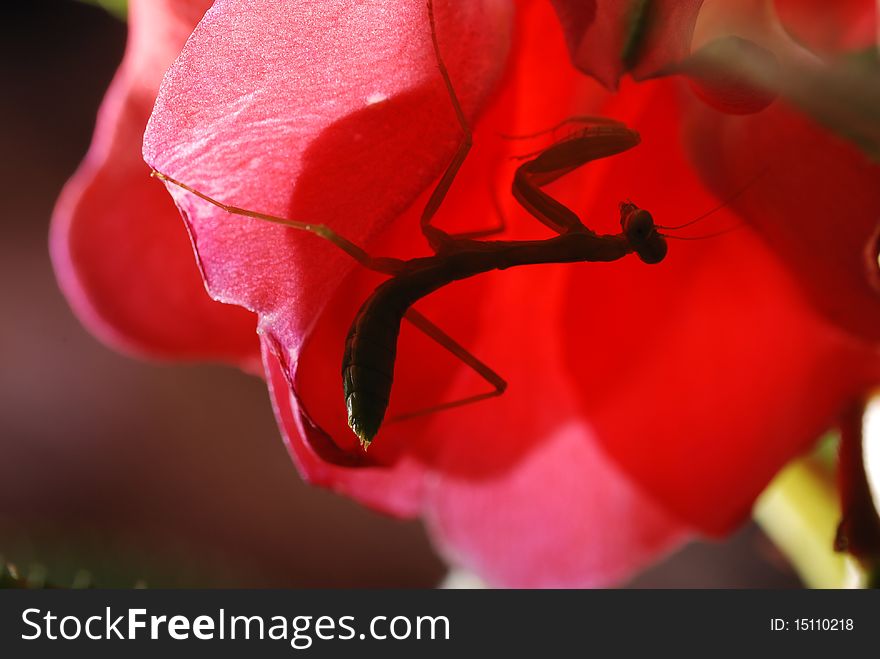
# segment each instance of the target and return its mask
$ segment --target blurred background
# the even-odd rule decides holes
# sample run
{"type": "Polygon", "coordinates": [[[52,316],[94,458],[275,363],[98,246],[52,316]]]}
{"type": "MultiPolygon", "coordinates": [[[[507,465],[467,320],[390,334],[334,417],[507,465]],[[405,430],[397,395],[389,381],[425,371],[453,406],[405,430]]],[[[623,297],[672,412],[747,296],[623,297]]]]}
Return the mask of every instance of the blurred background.
{"type": "MultiPolygon", "coordinates": [[[[48,222],[59,190],[87,151],[98,105],[122,55],[126,37],[126,24],[102,9],[73,0],[26,0],[7,4],[2,29],[0,147],[2,174],[2,231],[0,235],[0,515],[0,555],[24,572],[45,570],[50,581],[66,585],[87,573],[95,586],[112,587],[145,583],[152,587],[238,586],[269,587],[433,587],[447,572],[418,523],[396,521],[368,511],[347,500],[303,484],[288,457],[276,427],[263,381],[218,365],[163,365],[134,361],[102,346],[78,324],[57,287],[47,251],[48,222]]],[[[725,543],[695,543],[632,581],[634,587],[798,587],[797,577],[758,529],[750,525],[725,543]]]]}

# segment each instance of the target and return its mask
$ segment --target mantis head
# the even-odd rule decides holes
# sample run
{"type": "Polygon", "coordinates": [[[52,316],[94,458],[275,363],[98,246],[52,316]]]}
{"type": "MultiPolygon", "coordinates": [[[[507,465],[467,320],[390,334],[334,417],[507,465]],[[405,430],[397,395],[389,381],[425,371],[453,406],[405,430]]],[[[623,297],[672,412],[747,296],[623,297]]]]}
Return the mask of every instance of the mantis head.
{"type": "Polygon", "coordinates": [[[639,208],[630,201],[620,203],[620,220],[622,231],[633,250],[645,263],[652,264],[658,263],[663,260],[667,253],[667,244],[664,236],[658,232],[651,214],[647,211],[639,208]]]}

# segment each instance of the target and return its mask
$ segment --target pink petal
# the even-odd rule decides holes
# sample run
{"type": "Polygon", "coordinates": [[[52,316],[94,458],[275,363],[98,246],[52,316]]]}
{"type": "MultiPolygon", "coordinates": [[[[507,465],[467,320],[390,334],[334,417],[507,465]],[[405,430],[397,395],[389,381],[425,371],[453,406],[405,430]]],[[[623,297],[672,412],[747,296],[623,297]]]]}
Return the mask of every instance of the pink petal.
{"type": "Polygon", "coordinates": [[[125,58],[100,110],[94,140],[86,160],[65,188],[55,210],[51,234],[52,257],[60,283],[79,317],[94,333],[120,349],[162,357],[229,360],[251,367],[258,358],[253,317],[242,310],[213,302],[204,290],[186,230],[161,187],[151,179],[139,153],[142,136],[163,71],[174,59],[198,18],[212,3],[205,0],[186,2],[133,0],[131,7],[131,34],[125,58]]]}
{"type": "Polygon", "coordinates": [[[631,73],[637,80],[663,74],[665,70],[689,54],[694,27],[703,0],[551,0],[562,24],[572,61],[580,70],[594,77],[610,89],[616,89],[622,74],[631,73]]]}
{"type": "MultiPolygon", "coordinates": [[[[431,47],[427,13],[423,2],[323,3],[318,11],[311,1],[268,3],[239,0],[223,0],[209,11],[164,81],[145,139],[144,156],[154,167],[224,201],[255,210],[328,225],[362,245],[407,208],[445,166],[461,138],[431,47]]],[[[219,299],[249,308],[260,314],[260,330],[283,361],[290,382],[297,378],[297,363],[319,317],[353,265],[351,258],[329,243],[310,234],[230,215],[174,187],[171,191],[189,222],[209,290],[219,299]]],[[[437,4],[438,31],[445,58],[469,117],[486,101],[504,65],[510,7],[504,0],[487,0],[481,3],[437,4]]],[[[338,368],[322,361],[321,367],[334,378],[335,401],[340,401],[338,368]]],[[[360,271],[355,281],[376,282],[360,271]]],[[[359,304],[362,299],[348,293],[345,300],[359,304]]],[[[413,215],[406,220],[414,228],[418,223],[413,215]]],[[[409,249],[424,242],[409,241],[409,249]]],[[[347,431],[338,438],[354,438],[347,431]]]]}
{"type": "Polygon", "coordinates": [[[862,49],[878,44],[877,3],[873,0],[835,0],[831,2],[824,0],[774,0],[777,13],[787,31],[796,39],[811,49],[826,53],[838,53],[844,51],[862,49]]]}
{"type": "Polygon", "coordinates": [[[454,565],[461,565],[479,575],[492,586],[522,588],[584,588],[612,586],[653,562],[688,538],[687,530],[632,483],[597,445],[596,439],[582,424],[563,426],[528,458],[490,483],[446,476],[432,482],[427,521],[434,537],[454,565]]]}

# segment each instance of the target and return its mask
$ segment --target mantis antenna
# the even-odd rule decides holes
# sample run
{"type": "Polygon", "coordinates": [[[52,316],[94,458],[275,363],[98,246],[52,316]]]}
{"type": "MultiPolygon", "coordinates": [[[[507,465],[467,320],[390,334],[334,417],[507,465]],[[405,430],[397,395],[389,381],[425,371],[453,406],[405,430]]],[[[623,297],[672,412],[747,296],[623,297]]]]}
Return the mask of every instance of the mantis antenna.
{"type": "MultiPolygon", "coordinates": [[[[665,226],[657,225],[656,229],[667,230],[679,230],[695,224],[709,217],[715,213],[733,202],[768,172],[769,166],[764,168],[754,175],[743,185],[727,198],[712,209],[689,221],[679,225],[673,226],[665,226]]],[[[720,233],[726,233],[726,230],[720,233]]]]}

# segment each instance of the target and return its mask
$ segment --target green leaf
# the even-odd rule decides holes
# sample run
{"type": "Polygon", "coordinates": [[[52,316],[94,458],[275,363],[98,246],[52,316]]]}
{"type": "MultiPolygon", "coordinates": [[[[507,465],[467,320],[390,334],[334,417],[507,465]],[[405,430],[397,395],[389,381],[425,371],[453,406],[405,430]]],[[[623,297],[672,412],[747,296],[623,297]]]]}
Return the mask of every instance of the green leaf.
{"type": "Polygon", "coordinates": [[[127,0],[80,0],[85,3],[100,6],[110,13],[116,16],[121,20],[125,21],[127,16],[127,0]]]}

